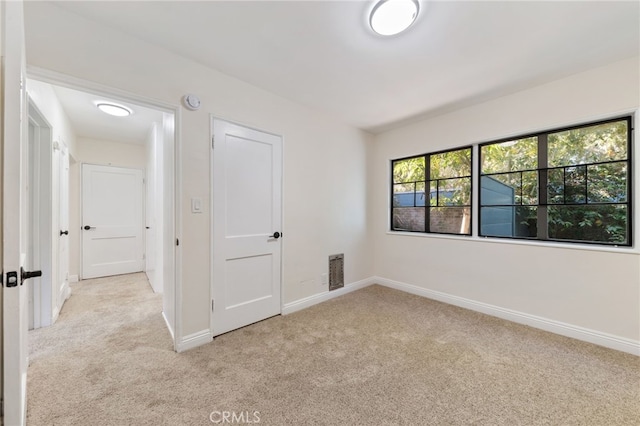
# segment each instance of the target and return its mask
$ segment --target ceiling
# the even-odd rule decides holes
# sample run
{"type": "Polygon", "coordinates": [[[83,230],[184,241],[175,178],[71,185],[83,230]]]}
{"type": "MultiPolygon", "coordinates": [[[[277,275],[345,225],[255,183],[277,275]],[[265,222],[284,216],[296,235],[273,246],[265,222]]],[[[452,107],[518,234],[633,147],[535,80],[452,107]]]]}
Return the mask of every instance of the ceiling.
{"type": "Polygon", "coordinates": [[[70,121],[77,137],[113,141],[122,143],[145,144],[153,122],[162,123],[163,116],[162,112],[129,103],[59,86],[52,86],[70,121]],[[104,113],[95,106],[97,101],[102,102],[113,102],[127,107],[132,110],[133,114],[127,117],[115,117],[104,113]]]}
{"type": "Polygon", "coordinates": [[[526,1],[423,1],[417,22],[405,33],[387,39],[376,35],[368,28],[367,16],[373,5],[371,1],[105,1],[54,2],[67,10],[133,35],[283,97],[326,113],[354,126],[376,133],[410,122],[488,100],[609,63],[640,55],[640,2],[526,1]]]}

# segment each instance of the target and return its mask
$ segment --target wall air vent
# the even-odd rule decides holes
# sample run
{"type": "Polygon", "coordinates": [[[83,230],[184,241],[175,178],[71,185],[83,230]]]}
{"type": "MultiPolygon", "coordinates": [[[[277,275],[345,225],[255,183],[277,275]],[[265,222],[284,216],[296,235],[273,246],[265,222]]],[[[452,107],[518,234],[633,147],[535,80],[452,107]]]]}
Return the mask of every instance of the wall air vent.
{"type": "Polygon", "coordinates": [[[337,254],[329,256],[329,291],[344,287],[344,254],[337,254]]]}

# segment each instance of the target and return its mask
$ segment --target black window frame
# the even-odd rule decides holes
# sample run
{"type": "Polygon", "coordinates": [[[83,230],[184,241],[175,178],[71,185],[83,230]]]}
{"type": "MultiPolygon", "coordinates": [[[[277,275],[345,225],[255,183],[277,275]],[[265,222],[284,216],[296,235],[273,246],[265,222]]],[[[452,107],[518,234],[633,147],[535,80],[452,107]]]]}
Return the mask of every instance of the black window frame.
{"type": "MultiPolygon", "coordinates": [[[[473,233],[474,215],[474,176],[475,166],[473,145],[466,145],[466,146],[398,158],[390,160],[390,179],[389,230],[392,232],[400,232],[422,234],[452,235],[456,236],[471,237],[473,233]],[[403,184],[411,184],[424,183],[425,201],[425,231],[418,231],[399,229],[394,229],[394,192],[394,185],[403,184]],[[466,179],[469,178],[469,204],[450,206],[439,206],[436,200],[436,206],[430,206],[430,183],[435,182],[437,186],[440,181],[445,181],[455,179],[466,179]],[[431,231],[430,226],[430,207],[441,208],[469,208],[469,229],[468,233],[460,233],[431,231]],[[453,177],[430,179],[430,159],[432,156],[464,150],[469,150],[469,174],[453,177]],[[394,163],[415,158],[424,158],[425,170],[424,181],[402,182],[394,182],[394,163]],[[429,198],[426,197],[429,192],[429,198]]],[[[414,189],[414,207],[424,207],[415,205],[415,186],[414,189]]],[[[439,191],[437,191],[435,196],[439,197],[439,191]]]]}
{"type": "MultiPolygon", "coordinates": [[[[578,244],[612,247],[633,247],[634,212],[633,179],[634,174],[633,145],[633,129],[634,116],[630,114],[602,120],[589,122],[501,139],[478,144],[477,168],[478,172],[478,236],[485,238],[537,241],[555,243],[578,244]],[[494,207],[498,205],[483,205],[482,198],[482,180],[484,176],[512,173],[524,173],[527,172],[538,172],[537,204],[519,204],[524,207],[529,206],[538,208],[538,220],[536,236],[513,236],[483,235],[482,207],[494,207]],[[566,199],[561,203],[550,203],[547,198],[548,192],[548,179],[549,171],[553,170],[592,166],[612,163],[625,163],[627,172],[626,191],[626,202],[615,202],[589,203],[587,197],[584,203],[567,203],[566,199]],[[590,163],[549,167],[547,159],[548,153],[547,140],[549,135],[579,129],[616,122],[627,121],[627,155],[625,160],[598,161],[590,163]],[[547,209],[551,206],[571,206],[608,205],[625,205],[627,210],[627,230],[625,242],[614,242],[551,238],[548,234],[548,227],[549,223],[547,209]],[[485,146],[523,139],[537,137],[538,159],[543,158],[545,165],[541,167],[539,161],[535,169],[525,169],[512,172],[492,173],[483,173],[482,164],[482,150],[485,146]],[[546,152],[540,153],[541,146],[546,152]],[[540,224],[541,217],[544,223],[540,224]]],[[[518,207],[514,203],[504,207],[518,207]]],[[[564,185],[565,196],[566,198],[566,185],[564,185]]],[[[588,183],[585,183],[586,192],[588,183]]],[[[588,182],[586,177],[584,182],[588,182]]]]}

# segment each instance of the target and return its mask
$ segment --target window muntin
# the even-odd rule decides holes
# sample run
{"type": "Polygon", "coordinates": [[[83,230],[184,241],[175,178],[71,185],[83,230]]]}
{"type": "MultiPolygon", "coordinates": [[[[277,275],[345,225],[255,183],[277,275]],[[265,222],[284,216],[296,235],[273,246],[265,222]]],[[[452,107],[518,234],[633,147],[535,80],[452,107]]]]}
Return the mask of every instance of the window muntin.
{"type": "Polygon", "coordinates": [[[411,157],[392,161],[392,175],[391,230],[398,231],[471,235],[472,151],[471,147],[411,157]]]}
{"type": "Polygon", "coordinates": [[[618,245],[631,245],[630,161],[631,117],[618,119],[529,136],[523,138],[480,145],[480,235],[485,236],[618,245]]]}

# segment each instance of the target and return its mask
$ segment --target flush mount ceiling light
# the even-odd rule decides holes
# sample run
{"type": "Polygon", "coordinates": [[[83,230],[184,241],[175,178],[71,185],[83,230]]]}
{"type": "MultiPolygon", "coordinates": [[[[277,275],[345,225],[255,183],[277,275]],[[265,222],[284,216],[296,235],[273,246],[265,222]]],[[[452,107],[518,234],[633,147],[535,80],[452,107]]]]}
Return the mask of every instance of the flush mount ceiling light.
{"type": "Polygon", "coordinates": [[[388,36],[394,35],[400,33],[410,27],[418,16],[419,8],[419,4],[418,0],[379,0],[373,8],[370,15],[369,22],[372,30],[381,35],[388,36]]]}
{"type": "Polygon", "coordinates": [[[96,105],[98,109],[107,114],[119,117],[124,117],[128,116],[132,114],[132,110],[124,106],[108,102],[97,102],[96,105]]]}

